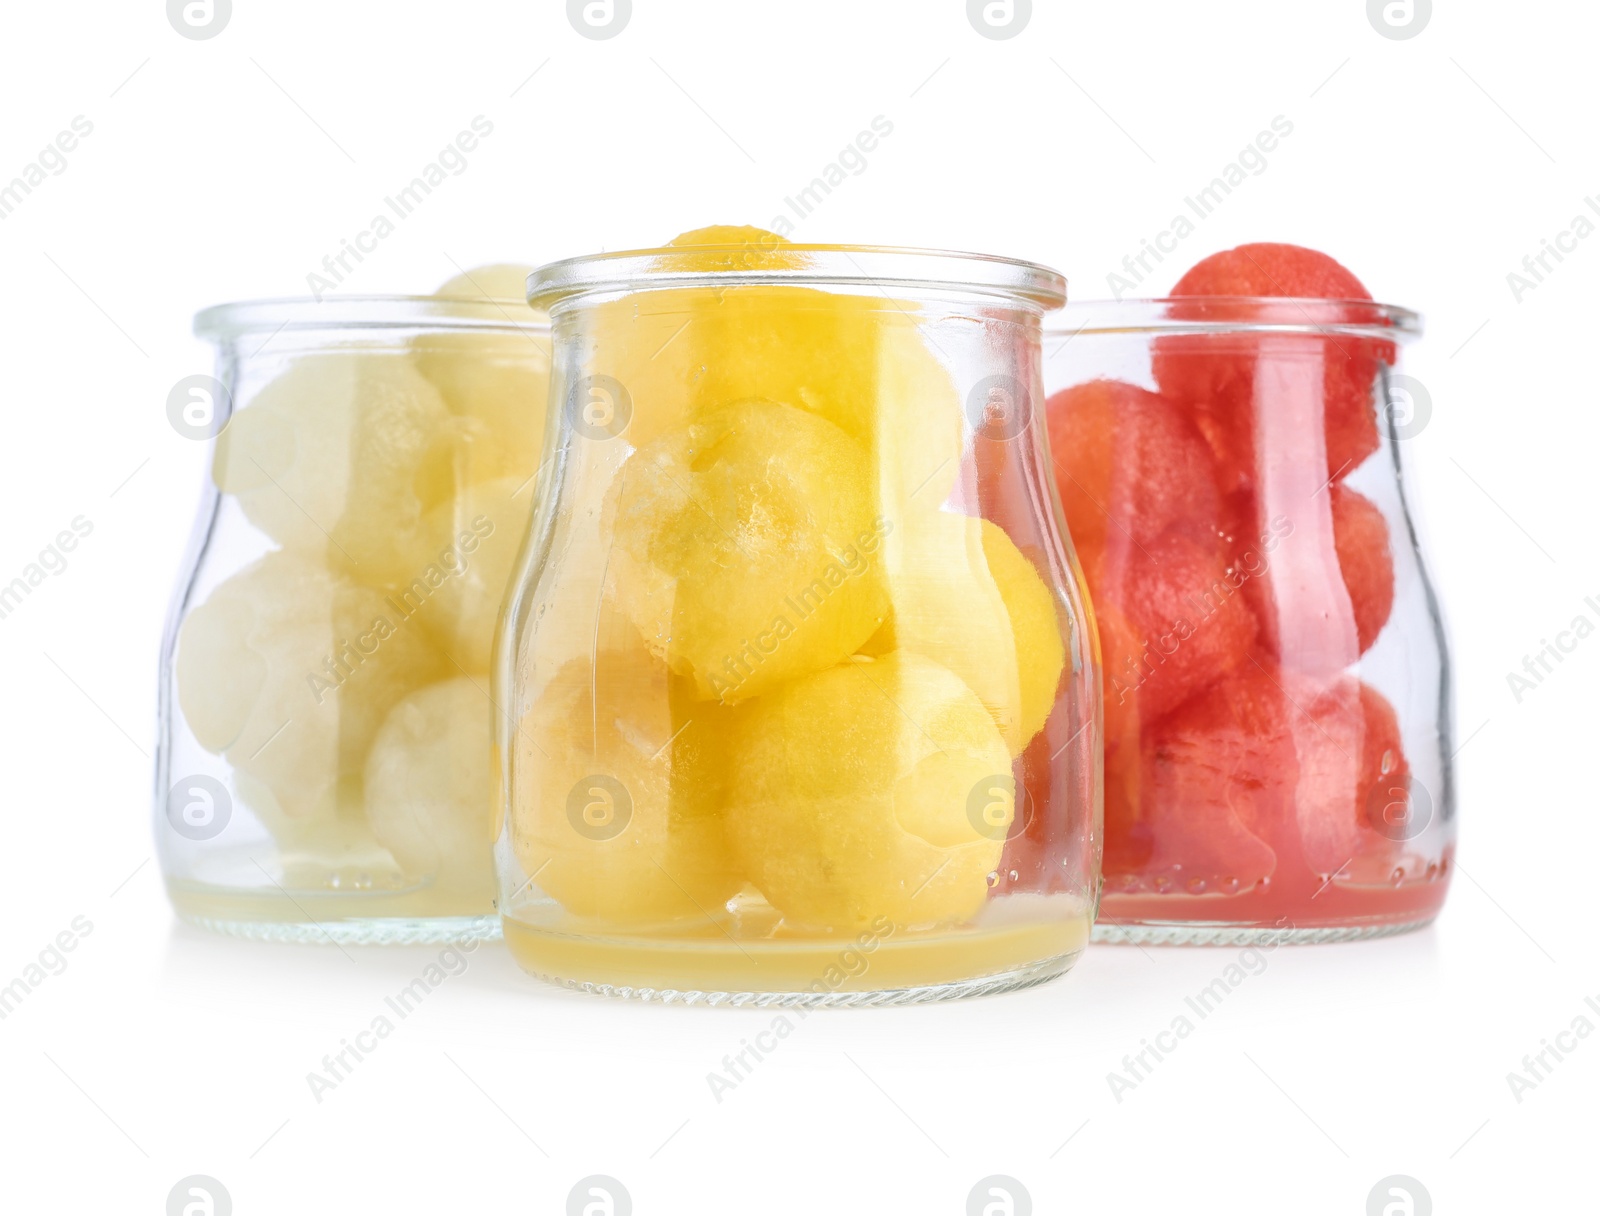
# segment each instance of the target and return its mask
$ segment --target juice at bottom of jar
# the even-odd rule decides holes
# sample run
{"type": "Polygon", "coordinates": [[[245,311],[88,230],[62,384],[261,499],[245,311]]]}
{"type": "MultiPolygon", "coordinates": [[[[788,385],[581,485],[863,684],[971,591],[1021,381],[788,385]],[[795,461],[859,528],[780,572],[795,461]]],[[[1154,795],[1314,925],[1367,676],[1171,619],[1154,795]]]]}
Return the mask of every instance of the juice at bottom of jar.
{"type": "Polygon", "coordinates": [[[193,877],[167,879],[168,897],[181,919],[205,928],[250,937],[284,940],[367,942],[448,940],[460,937],[491,938],[499,934],[489,874],[477,883],[442,884],[405,875],[382,853],[324,857],[266,849],[258,860],[255,848],[246,846],[208,856],[193,877]]]}
{"type": "Polygon", "coordinates": [[[1089,939],[1092,910],[1073,896],[1014,896],[993,900],[976,922],[965,927],[913,930],[884,923],[855,933],[803,934],[768,923],[748,909],[728,922],[632,930],[581,924],[540,903],[503,918],[505,942],[524,969],[543,979],[589,989],[625,990],[634,995],[670,992],[803,995],[809,1003],[825,1003],[837,994],[971,987],[973,991],[1001,990],[1050,979],[1071,967],[1089,939]]]}
{"type": "MultiPolygon", "coordinates": [[[[456,893],[426,889],[396,893],[381,891],[318,892],[286,891],[270,887],[248,892],[175,880],[167,882],[168,896],[182,920],[224,930],[228,923],[289,926],[304,924],[307,939],[323,937],[318,926],[336,926],[353,921],[441,919],[458,920],[479,919],[493,925],[493,908],[485,902],[465,901],[456,893]]],[[[440,938],[452,936],[448,925],[440,925],[440,938]]]]}
{"type": "Polygon", "coordinates": [[[1227,928],[1245,931],[1257,929],[1283,939],[1326,937],[1330,931],[1343,930],[1338,936],[1356,938],[1421,927],[1433,919],[1446,897],[1452,859],[1448,853],[1438,864],[1429,864],[1386,884],[1370,881],[1358,883],[1287,869],[1241,894],[1190,894],[1182,891],[1154,892],[1131,876],[1108,875],[1101,903],[1098,937],[1116,937],[1118,928],[1143,926],[1164,928],[1170,941],[1183,940],[1186,927],[1198,931],[1227,928]]]}

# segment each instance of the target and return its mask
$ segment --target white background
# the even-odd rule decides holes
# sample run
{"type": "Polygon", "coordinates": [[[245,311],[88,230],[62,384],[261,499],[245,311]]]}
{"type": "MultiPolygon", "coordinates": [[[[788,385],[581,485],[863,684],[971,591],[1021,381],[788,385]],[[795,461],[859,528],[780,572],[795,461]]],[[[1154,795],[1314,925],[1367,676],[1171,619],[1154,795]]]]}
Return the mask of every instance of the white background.
{"type": "Polygon", "coordinates": [[[157,1],[6,5],[0,37],[0,182],[17,173],[78,114],[94,131],[0,226],[0,347],[4,352],[0,574],[6,582],[78,514],[94,532],[0,629],[8,821],[1,861],[0,985],[80,915],[94,930],[0,1027],[0,1125],[7,1210],[159,1213],[182,1175],[220,1178],[240,1213],[562,1211],[574,1181],[595,1172],[623,1180],[637,1212],[960,1212],[979,1177],[1006,1173],[1027,1186],[1036,1210],[1363,1213],[1373,1183],[1394,1172],[1421,1179],[1439,1213],[1567,1210],[1592,1202],[1600,1034],[1516,1102],[1506,1074],[1600,998],[1593,890],[1600,854],[1594,782],[1600,640],[1590,640],[1518,704],[1506,676],[1600,595],[1595,541],[1597,239],[1588,239],[1518,303],[1505,277],[1600,192],[1591,61],[1600,12],[1588,4],[1443,3],[1413,40],[1380,38],[1359,0],[1038,4],[1027,29],[1008,41],[978,37],[959,0],[641,1],[618,38],[580,38],[555,1],[236,0],[228,28],[206,42],[179,37],[157,1]],[[174,434],[163,409],[173,382],[210,366],[188,326],[196,308],[225,299],[305,293],[307,275],[480,113],[495,132],[339,290],[425,292],[463,266],[651,244],[710,221],[763,224],[879,114],[894,132],[797,231],[798,239],[947,246],[1032,257],[1065,270],[1079,299],[1106,294],[1106,276],[1280,113],[1295,132],[1144,287],[1157,294],[1203,254],[1249,240],[1290,240],[1331,251],[1383,299],[1421,309],[1429,328],[1409,370],[1432,390],[1434,417],[1408,451],[1457,658],[1462,869],[1435,927],[1394,941],[1280,950],[1135,1091],[1115,1100],[1105,1078],[1238,955],[1236,950],[1094,948],[1065,980],[1019,995],[907,1010],[817,1013],[720,1104],[705,1077],[773,1014],[618,1004],[543,988],[488,946],[319,1105],[305,1078],[438,951],[273,947],[209,937],[174,923],[152,855],[150,804],[158,637],[203,480],[204,447],[174,434]]]}

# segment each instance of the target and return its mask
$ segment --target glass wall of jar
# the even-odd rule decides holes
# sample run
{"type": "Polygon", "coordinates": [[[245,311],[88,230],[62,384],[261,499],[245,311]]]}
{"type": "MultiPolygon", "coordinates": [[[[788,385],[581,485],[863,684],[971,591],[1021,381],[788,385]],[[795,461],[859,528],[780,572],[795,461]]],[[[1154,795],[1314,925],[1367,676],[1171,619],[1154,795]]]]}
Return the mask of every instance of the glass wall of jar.
{"type": "Polygon", "coordinates": [[[1377,935],[1427,924],[1445,898],[1455,836],[1450,668],[1438,602],[1426,572],[1404,471],[1405,440],[1426,422],[1427,394],[1398,368],[1402,350],[1421,330],[1414,313],[1364,300],[1194,298],[1073,304],[1044,337],[1053,460],[1067,519],[1088,580],[1102,653],[1106,723],[1105,890],[1097,938],[1151,942],[1321,941],[1377,935]]]}
{"type": "Polygon", "coordinates": [[[500,721],[504,817],[499,856],[506,942],[529,972],[576,988],[645,998],[796,1004],[905,1002],[1017,987],[1063,973],[1086,943],[1097,890],[1099,746],[1092,645],[1044,450],[1039,316],[1062,301],[1062,279],[1039,266],[972,255],[788,244],[755,229],[693,234],[664,249],[578,259],[541,268],[530,281],[531,300],[553,319],[550,459],[504,625],[495,674],[510,714],[500,721]]]}
{"type": "Polygon", "coordinates": [[[217,344],[216,376],[193,376],[175,388],[169,411],[181,433],[211,442],[210,472],[163,647],[155,828],[170,898],[182,918],[220,931],[273,939],[397,942],[498,935],[492,858],[490,657],[499,606],[531,513],[548,384],[549,326],[520,299],[379,297],[227,304],[199,313],[195,332],[217,344]]]}

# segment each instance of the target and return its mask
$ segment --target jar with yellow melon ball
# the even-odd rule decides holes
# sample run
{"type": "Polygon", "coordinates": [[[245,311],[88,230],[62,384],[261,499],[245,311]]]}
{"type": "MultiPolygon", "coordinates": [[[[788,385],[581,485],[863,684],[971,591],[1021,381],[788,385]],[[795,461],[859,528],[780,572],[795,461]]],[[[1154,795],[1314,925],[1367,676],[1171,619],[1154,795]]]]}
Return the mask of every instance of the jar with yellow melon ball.
{"type": "Polygon", "coordinates": [[[491,656],[500,603],[529,521],[541,459],[550,356],[548,323],[525,302],[526,267],[490,266],[457,275],[432,296],[229,303],[198,314],[195,331],[218,347],[217,375],[190,377],[175,392],[170,413],[180,434],[210,442],[209,473],[193,543],[177,591],[162,656],[155,828],[170,898],[184,920],[241,936],[326,942],[410,942],[499,936],[493,852],[491,656]]]}
{"type": "Polygon", "coordinates": [[[1098,694],[1092,634],[1045,452],[1039,318],[1063,301],[1063,280],[1043,267],[994,257],[882,248],[796,245],[759,229],[715,228],[689,233],[658,249],[581,258],[540,268],[530,279],[530,302],[551,316],[553,353],[547,467],[507,602],[496,660],[500,904],[507,943],[527,971],[573,988],[656,1000],[799,1005],[906,1003],[1027,986],[1065,972],[1086,943],[1097,899],[1100,800],[1098,694]]]}

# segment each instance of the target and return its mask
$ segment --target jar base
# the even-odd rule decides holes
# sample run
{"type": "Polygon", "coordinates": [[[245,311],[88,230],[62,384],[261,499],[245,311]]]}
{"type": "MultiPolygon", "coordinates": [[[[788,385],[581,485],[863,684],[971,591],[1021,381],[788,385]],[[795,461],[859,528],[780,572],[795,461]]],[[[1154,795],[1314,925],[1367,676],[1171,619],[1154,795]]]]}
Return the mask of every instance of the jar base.
{"type": "Polygon", "coordinates": [[[550,984],[589,994],[651,1003],[764,1008],[856,1008],[901,1006],[962,999],[1022,990],[1043,984],[1068,972],[1082,954],[1078,951],[999,974],[971,980],[896,989],[849,992],[733,992],[621,986],[571,979],[529,972],[539,979],[550,984]]]}
{"type": "Polygon", "coordinates": [[[320,945],[410,945],[470,941],[496,941],[502,937],[500,918],[491,912],[468,914],[422,911],[407,916],[401,909],[363,906],[360,897],[301,896],[298,901],[284,894],[223,893],[213,889],[191,890],[169,882],[168,895],[175,912],[181,921],[210,932],[250,940],[320,945]]]}
{"type": "Polygon", "coordinates": [[[1048,924],[994,926],[985,929],[872,938],[864,945],[851,938],[732,939],[599,936],[555,931],[508,917],[504,923],[506,944],[523,969],[545,982],[590,994],[663,1003],[793,1008],[868,1007],[919,1004],[1016,990],[1044,983],[1065,973],[1076,962],[1089,938],[1087,917],[1048,924]]]}
{"type": "Polygon", "coordinates": [[[1304,945],[1376,939],[1418,930],[1432,923],[1434,915],[1399,923],[1377,923],[1285,928],[1263,925],[1191,922],[1097,923],[1090,940],[1095,943],[1134,945],[1205,946],[1304,945]]]}

